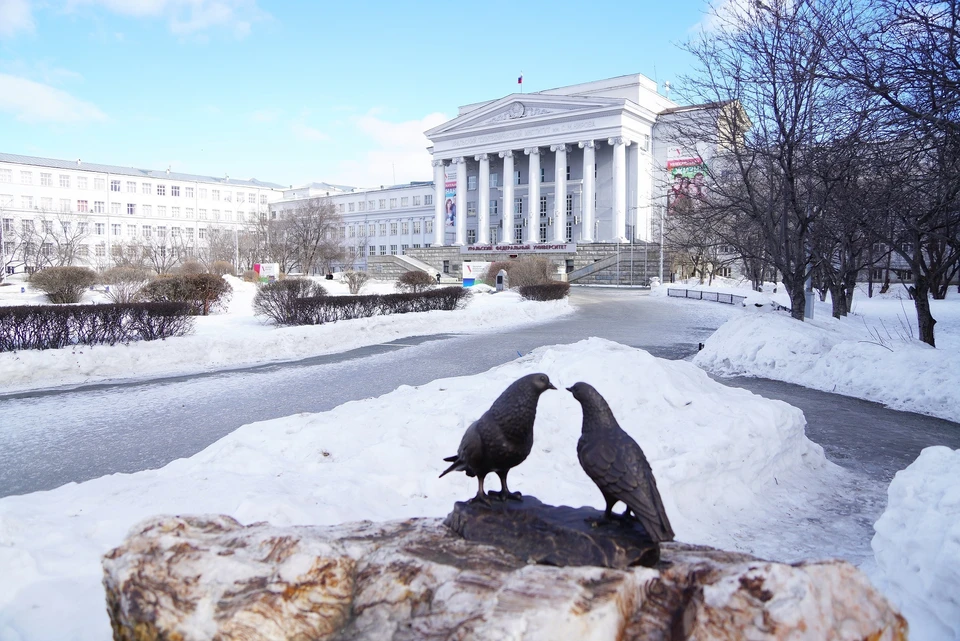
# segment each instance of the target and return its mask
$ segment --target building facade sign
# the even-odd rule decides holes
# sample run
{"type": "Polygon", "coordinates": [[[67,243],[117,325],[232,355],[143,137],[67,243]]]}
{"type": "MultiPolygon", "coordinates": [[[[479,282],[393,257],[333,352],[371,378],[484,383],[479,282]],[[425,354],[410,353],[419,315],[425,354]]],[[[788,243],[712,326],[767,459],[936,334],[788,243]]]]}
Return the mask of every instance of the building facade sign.
{"type": "Polygon", "coordinates": [[[495,253],[500,254],[539,253],[575,253],[578,246],[574,243],[521,243],[523,244],[481,245],[467,245],[459,247],[461,254],[495,253]]]}

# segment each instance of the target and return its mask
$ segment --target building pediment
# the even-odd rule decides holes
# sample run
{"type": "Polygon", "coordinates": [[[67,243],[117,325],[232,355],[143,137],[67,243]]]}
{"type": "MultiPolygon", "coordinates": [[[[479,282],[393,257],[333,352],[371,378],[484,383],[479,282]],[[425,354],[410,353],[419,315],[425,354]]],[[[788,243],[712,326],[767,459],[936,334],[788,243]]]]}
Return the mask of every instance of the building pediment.
{"type": "Polygon", "coordinates": [[[518,126],[525,126],[529,123],[561,117],[593,114],[599,111],[623,108],[626,101],[622,99],[608,98],[590,98],[551,96],[546,96],[535,94],[513,94],[453,119],[425,132],[428,138],[442,137],[453,134],[474,133],[479,129],[518,126]]]}

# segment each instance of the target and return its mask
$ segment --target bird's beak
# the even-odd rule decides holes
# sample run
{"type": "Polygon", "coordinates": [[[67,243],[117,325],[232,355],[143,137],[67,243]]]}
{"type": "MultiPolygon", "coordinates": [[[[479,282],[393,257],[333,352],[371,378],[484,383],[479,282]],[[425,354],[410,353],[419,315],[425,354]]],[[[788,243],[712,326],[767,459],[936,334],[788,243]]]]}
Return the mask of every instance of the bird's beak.
{"type": "Polygon", "coordinates": [[[551,383],[548,384],[548,389],[558,390],[557,389],[552,383],[551,383]]]}
{"type": "Polygon", "coordinates": [[[571,393],[573,393],[572,385],[571,387],[565,388],[565,389],[571,393]]]}

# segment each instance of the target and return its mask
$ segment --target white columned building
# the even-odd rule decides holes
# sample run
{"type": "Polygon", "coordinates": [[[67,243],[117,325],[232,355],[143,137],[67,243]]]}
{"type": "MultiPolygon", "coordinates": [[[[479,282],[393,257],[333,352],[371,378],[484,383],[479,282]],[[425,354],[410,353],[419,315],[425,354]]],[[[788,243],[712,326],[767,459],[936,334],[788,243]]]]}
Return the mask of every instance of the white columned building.
{"type": "Polygon", "coordinates": [[[630,75],[527,94],[512,94],[499,99],[463,106],[455,118],[425,133],[432,143],[435,172],[434,186],[437,217],[434,245],[490,244],[490,229],[497,231],[500,244],[573,243],[652,241],[651,215],[659,172],[653,156],[651,143],[660,114],[675,110],[677,105],[658,93],[655,82],[641,75],[630,75]],[[450,238],[445,232],[442,218],[448,194],[444,165],[456,165],[455,232],[450,238]],[[514,161],[526,155],[526,163],[514,161]]]}

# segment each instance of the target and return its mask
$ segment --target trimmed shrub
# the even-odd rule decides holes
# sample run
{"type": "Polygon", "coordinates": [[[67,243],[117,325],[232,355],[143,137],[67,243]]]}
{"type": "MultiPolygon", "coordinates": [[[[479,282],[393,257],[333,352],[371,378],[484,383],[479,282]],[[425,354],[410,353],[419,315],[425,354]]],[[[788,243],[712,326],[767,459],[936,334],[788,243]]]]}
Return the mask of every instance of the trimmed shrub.
{"type": "Polygon", "coordinates": [[[436,280],[431,276],[425,272],[417,270],[418,271],[409,271],[402,274],[398,279],[396,285],[397,290],[403,292],[417,293],[428,290],[437,284],[436,280]]]}
{"type": "Polygon", "coordinates": [[[195,275],[207,273],[206,267],[201,263],[195,260],[189,260],[180,264],[176,269],[176,273],[182,275],[195,275]]]}
{"type": "Polygon", "coordinates": [[[257,282],[257,276],[255,270],[245,270],[242,274],[242,278],[244,282],[257,282]]]}
{"type": "Polygon", "coordinates": [[[461,287],[444,287],[423,292],[360,296],[338,296],[307,298],[299,299],[296,303],[296,324],[303,325],[319,324],[374,316],[438,310],[451,311],[462,307],[470,297],[471,292],[461,287]]]}
{"type": "Polygon", "coordinates": [[[185,302],[190,304],[192,315],[207,315],[213,310],[223,306],[228,302],[233,289],[222,277],[211,274],[183,275],[172,275],[164,274],[152,281],[141,290],[141,297],[150,302],[185,302]]]}
{"type": "Polygon", "coordinates": [[[281,325],[289,325],[296,324],[296,303],[300,299],[326,296],[326,290],[319,284],[309,279],[290,278],[260,285],[253,301],[253,307],[255,314],[269,317],[275,323],[281,325]]]}
{"type": "Polygon", "coordinates": [[[137,300],[140,290],[153,279],[154,275],[152,271],[143,268],[133,267],[113,267],[101,273],[99,277],[99,283],[110,287],[106,294],[113,303],[131,303],[137,300]]]}
{"type": "Polygon", "coordinates": [[[344,277],[348,285],[350,294],[354,296],[359,295],[365,285],[369,279],[369,275],[365,272],[359,271],[349,271],[344,273],[344,277]]]}
{"type": "Polygon", "coordinates": [[[30,282],[33,287],[44,292],[51,303],[60,304],[73,304],[79,302],[84,291],[97,282],[97,275],[93,270],[83,267],[64,266],[66,267],[50,267],[34,273],[30,278],[30,282]]]}
{"type": "Polygon", "coordinates": [[[536,285],[528,285],[518,288],[522,298],[537,301],[559,300],[568,296],[570,288],[569,282],[558,282],[536,285]]]}
{"type": "Polygon", "coordinates": [[[132,303],[122,304],[59,306],[18,306],[0,307],[0,352],[28,349],[45,349],[60,348],[78,344],[91,345],[124,343],[139,340],[153,340],[185,335],[191,330],[193,320],[189,315],[190,305],[186,303],[132,303]]]}
{"type": "Polygon", "coordinates": [[[209,272],[218,276],[231,275],[235,274],[234,266],[230,263],[231,262],[219,260],[212,263],[209,272]]]}
{"type": "Polygon", "coordinates": [[[556,268],[550,260],[540,256],[525,256],[517,260],[492,262],[483,277],[483,283],[494,287],[496,283],[496,277],[500,269],[506,269],[508,276],[510,289],[524,286],[544,284],[554,282],[554,276],[556,272],[556,268]]]}

